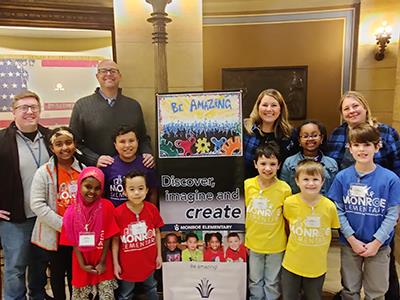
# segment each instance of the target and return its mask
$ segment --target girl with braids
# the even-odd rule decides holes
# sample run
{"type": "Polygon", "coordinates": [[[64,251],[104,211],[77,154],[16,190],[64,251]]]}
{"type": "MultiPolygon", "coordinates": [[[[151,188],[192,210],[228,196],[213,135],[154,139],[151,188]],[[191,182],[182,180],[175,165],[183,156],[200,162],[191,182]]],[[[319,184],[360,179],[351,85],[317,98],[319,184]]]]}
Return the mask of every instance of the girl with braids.
{"type": "Polygon", "coordinates": [[[59,234],[61,230],[64,212],[69,205],[75,202],[77,189],[77,180],[79,175],[82,170],[82,166],[74,156],[75,150],[75,140],[72,131],[67,127],[60,127],[53,130],[50,136],[49,144],[53,155],[48,162],[40,167],[35,174],[32,184],[31,193],[31,206],[32,210],[37,216],[32,235],[31,242],[49,252],[51,277],[50,282],[54,297],[61,300],[66,299],[65,290],[65,274],[67,274],[68,284],[71,293],[71,275],[72,247],[59,245],[59,234]]]}
{"type": "Polygon", "coordinates": [[[244,119],[244,126],[245,130],[243,140],[245,167],[245,178],[250,178],[258,175],[254,167],[255,149],[259,146],[268,144],[273,140],[279,145],[280,161],[284,161],[289,156],[293,155],[299,151],[298,144],[296,140],[296,135],[293,131],[288,119],[288,110],[283,97],[280,92],[274,89],[266,89],[260,93],[248,118],[244,119]]]}

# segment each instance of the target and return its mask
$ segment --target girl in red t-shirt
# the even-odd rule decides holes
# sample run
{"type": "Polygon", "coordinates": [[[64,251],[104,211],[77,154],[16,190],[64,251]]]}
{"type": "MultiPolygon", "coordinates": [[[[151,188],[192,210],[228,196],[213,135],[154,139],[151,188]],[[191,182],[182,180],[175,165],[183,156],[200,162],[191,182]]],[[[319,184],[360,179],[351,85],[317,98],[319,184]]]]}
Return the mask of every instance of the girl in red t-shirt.
{"type": "Polygon", "coordinates": [[[104,186],[104,175],[101,170],[95,167],[88,167],[83,170],[78,179],[78,187],[76,203],[69,206],[64,216],[62,232],[61,233],[61,244],[72,245],[74,249],[72,267],[72,284],[73,288],[72,299],[77,300],[88,300],[91,293],[93,297],[98,293],[100,299],[105,300],[114,299],[114,290],[117,286],[113,273],[112,259],[110,247],[110,239],[120,231],[114,219],[114,207],[110,201],[105,199],[101,198],[104,186]]]}
{"type": "Polygon", "coordinates": [[[215,232],[215,233],[206,234],[205,236],[206,246],[204,253],[204,261],[221,262],[225,262],[224,251],[222,244],[222,236],[219,232],[215,232]]]}

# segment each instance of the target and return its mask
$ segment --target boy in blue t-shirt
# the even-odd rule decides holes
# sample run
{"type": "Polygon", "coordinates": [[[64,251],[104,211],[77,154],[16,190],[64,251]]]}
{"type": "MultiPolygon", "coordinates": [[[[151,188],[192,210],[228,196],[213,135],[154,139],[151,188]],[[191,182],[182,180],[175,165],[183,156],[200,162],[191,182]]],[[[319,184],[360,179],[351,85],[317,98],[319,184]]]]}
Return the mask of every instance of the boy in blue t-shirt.
{"type": "Polygon", "coordinates": [[[380,135],[377,129],[366,123],[357,126],[349,131],[349,149],[356,162],[354,166],[345,169],[338,173],[328,193],[328,197],[336,202],[341,226],[341,272],[343,289],[341,293],[342,299],[360,299],[360,291],[363,286],[366,299],[383,299],[388,288],[389,276],[389,255],[391,250],[389,245],[394,235],[394,229],[399,215],[400,193],[400,179],[395,173],[374,163],[374,155],[380,148],[380,135]]]}
{"type": "Polygon", "coordinates": [[[145,167],[143,163],[143,156],[137,153],[139,146],[139,142],[135,129],[131,127],[122,126],[113,134],[114,145],[118,155],[113,157],[114,162],[101,170],[104,172],[105,178],[104,197],[112,201],[114,206],[118,206],[126,201],[127,199],[123,192],[122,180],[124,176],[133,170],[141,171],[145,174],[147,181],[147,185],[149,189],[146,199],[158,207],[158,187],[156,173],[154,169],[145,167]]]}

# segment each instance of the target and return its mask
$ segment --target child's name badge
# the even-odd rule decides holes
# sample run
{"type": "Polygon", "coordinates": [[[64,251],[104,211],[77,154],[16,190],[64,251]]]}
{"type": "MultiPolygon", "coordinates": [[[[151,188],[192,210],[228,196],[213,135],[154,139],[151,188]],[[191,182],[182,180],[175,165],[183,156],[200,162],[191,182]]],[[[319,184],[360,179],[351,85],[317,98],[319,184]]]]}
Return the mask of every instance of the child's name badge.
{"type": "Polygon", "coordinates": [[[305,223],[306,227],[315,228],[319,228],[320,226],[320,216],[308,216],[307,218],[306,216],[305,223]]]}
{"type": "Polygon", "coordinates": [[[130,227],[130,231],[132,235],[145,234],[147,233],[147,226],[145,222],[143,221],[138,221],[140,222],[130,224],[129,227],[130,227]]]}
{"type": "Polygon", "coordinates": [[[263,210],[267,209],[267,201],[269,201],[265,198],[255,198],[254,200],[253,198],[252,207],[253,207],[257,209],[259,209],[263,210]]]}
{"type": "Polygon", "coordinates": [[[77,191],[77,183],[76,181],[72,181],[69,185],[69,191],[72,193],[76,193],[77,191]]]}
{"type": "Polygon", "coordinates": [[[351,184],[349,192],[350,196],[357,197],[365,197],[367,194],[368,188],[367,186],[363,184],[358,184],[354,183],[352,184],[351,184]]]}
{"type": "Polygon", "coordinates": [[[82,247],[91,247],[95,246],[95,233],[93,232],[80,232],[79,235],[79,246],[82,247]]]}

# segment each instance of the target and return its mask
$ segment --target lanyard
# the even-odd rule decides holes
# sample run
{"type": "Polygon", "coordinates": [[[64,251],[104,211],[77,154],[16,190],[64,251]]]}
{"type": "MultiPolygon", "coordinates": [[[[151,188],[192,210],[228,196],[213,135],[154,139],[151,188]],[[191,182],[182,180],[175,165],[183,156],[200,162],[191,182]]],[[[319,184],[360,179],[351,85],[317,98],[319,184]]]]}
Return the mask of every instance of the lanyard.
{"type": "Polygon", "coordinates": [[[40,140],[42,137],[38,131],[39,137],[39,142],[38,140],[39,145],[38,150],[39,150],[38,157],[36,157],[34,152],[31,146],[30,145],[30,140],[28,139],[22,134],[18,131],[17,130],[18,135],[22,138],[25,144],[29,150],[34,160],[37,167],[38,168],[40,167],[41,163],[41,142],[40,140]]]}

